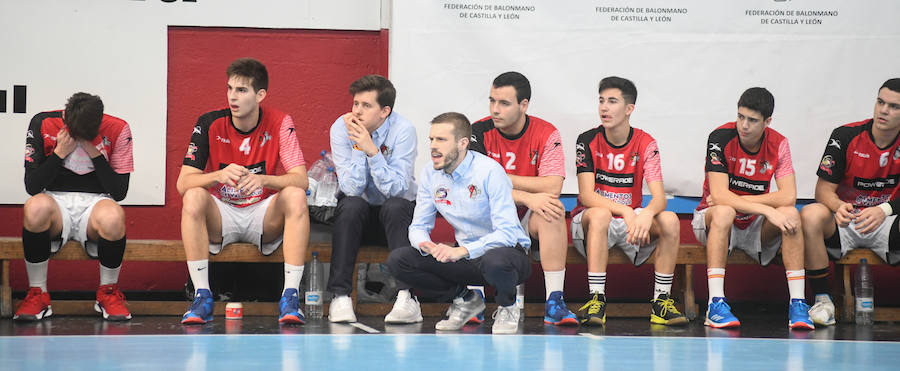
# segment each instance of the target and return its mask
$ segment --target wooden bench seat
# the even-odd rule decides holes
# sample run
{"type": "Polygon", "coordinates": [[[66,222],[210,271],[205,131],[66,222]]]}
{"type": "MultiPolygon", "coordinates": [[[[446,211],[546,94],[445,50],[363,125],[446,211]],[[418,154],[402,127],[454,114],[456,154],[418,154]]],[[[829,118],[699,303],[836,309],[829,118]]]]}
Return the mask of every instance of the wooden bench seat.
{"type": "MultiPolygon", "coordinates": [[[[705,247],[694,244],[682,244],[676,262],[677,266],[673,294],[683,299],[680,308],[690,319],[697,318],[699,310],[693,288],[693,265],[706,263],[705,247]]],[[[181,240],[129,240],[123,260],[130,261],[155,261],[159,262],[186,261],[181,240]]],[[[5,237],[0,239],[0,314],[5,317],[11,316],[14,305],[11,295],[9,264],[11,260],[25,259],[20,238],[5,237]]],[[[850,291],[850,265],[858,264],[860,258],[867,258],[871,264],[884,264],[879,257],[867,250],[855,250],[838,262],[834,277],[843,286],[843,292],[835,295],[843,319],[852,318],[853,297],[850,291]]],[[[261,262],[278,263],[283,262],[282,250],[278,249],[270,256],[262,256],[254,245],[243,243],[229,245],[218,255],[209,256],[211,262],[261,262]]],[[[181,315],[186,307],[186,301],[129,301],[129,307],[135,315],[181,315]]],[[[93,314],[93,300],[53,300],[53,306],[55,314],[93,314]]],[[[617,303],[608,307],[608,316],[621,317],[648,316],[650,303],[617,303]]],[[[380,263],[385,261],[389,252],[386,247],[364,246],[359,251],[357,263],[380,263]]],[[[77,243],[70,242],[51,258],[58,260],[89,260],[88,256],[77,243]]],[[[357,303],[356,313],[363,316],[382,316],[390,310],[392,303],[357,303]]],[[[244,307],[246,315],[271,315],[277,313],[277,303],[245,303],[244,307]]],[[[331,245],[326,242],[314,242],[309,245],[307,259],[314,250],[325,263],[331,260],[331,245]]],[[[446,304],[426,304],[422,306],[424,316],[441,316],[446,309],[446,304]]],[[[612,249],[609,255],[609,264],[622,264],[631,265],[631,261],[618,249],[612,249]]],[[[728,264],[756,264],[754,260],[745,254],[737,252],[729,257],[728,264]]],[[[875,320],[886,320],[900,316],[900,308],[894,309],[895,313],[889,315],[890,308],[877,308],[875,320]]],[[[585,260],[571,245],[567,255],[567,264],[586,264],[585,260]]],[[[526,305],[526,316],[543,316],[543,305],[530,303],[526,305]]],[[[216,315],[224,314],[224,303],[216,303],[216,315]]],[[[569,303],[570,309],[576,310],[581,303],[569,303]]],[[[488,304],[489,312],[496,306],[488,304]]],[[[652,264],[654,256],[647,262],[652,264]]]]}

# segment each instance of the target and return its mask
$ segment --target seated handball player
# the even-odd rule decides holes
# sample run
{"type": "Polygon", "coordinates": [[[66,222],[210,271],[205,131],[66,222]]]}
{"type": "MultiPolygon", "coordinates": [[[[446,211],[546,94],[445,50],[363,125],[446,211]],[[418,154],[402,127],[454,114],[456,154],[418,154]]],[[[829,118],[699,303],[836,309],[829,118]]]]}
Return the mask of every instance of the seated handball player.
{"type": "Polygon", "coordinates": [[[654,324],[673,325],[687,324],[687,318],[677,310],[670,295],[678,250],[680,228],[678,218],[673,212],[665,210],[667,204],[660,167],[660,157],[656,141],[647,133],[630,125],[630,117],[635,107],[637,89],[631,81],[618,77],[608,77],[600,80],[598,110],[602,124],[579,135],[576,144],[576,164],[579,192],[578,203],[572,214],[572,236],[575,247],[588,259],[588,286],[592,298],[580,310],[582,314],[581,323],[588,325],[604,325],[606,318],[606,302],[605,291],[608,250],[615,247],[622,249],[637,266],[643,264],[656,249],[653,293],[650,320],[654,324]],[[652,196],[648,205],[642,209],[642,182],[647,184],[652,196]]]}
{"type": "Polygon", "coordinates": [[[804,295],[803,235],[800,226],[799,212],[796,208],[796,183],[787,139],[769,127],[775,99],[767,89],[755,87],[746,90],[738,100],[737,120],[720,126],[709,135],[705,168],[706,174],[701,201],[694,213],[692,225],[696,237],[707,249],[709,299],[705,325],[716,328],[738,327],[741,323],[732,313],[724,294],[724,279],[728,253],[732,248],[739,248],[762,265],[768,265],[781,247],[790,296],[788,325],[792,329],[813,329],[804,295]],[[773,178],[779,190],[770,193],[770,185],[773,178]]]}
{"type": "Polygon", "coordinates": [[[95,310],[101,313],[104,319],[115,321],[129,320],[133,317],[125,305],[125,299],[117,284],[126,242],[124,209],[116,203],[126,197],[130,176],[133,171],[132,136],[128,124],[120,119],[103,113],[104,107],[100,97],[84,93],[76,93],[69,98],[64,110],[38,113],[32,120],[26,135],[25,168],[25,189],[32,197],[25,202],[22,237],[29,287],[27,295],[15,312],[13,319],[35,321],[53,315],[46,283],[49,257],[70,239],[82,244],[88,255],[100,261],[100,286],[96,294],[95,310]]]}
{"type": "Polygon", "coordinates": [[[222,247],[234,242],[249,242],[258,246],[262,254],[269,255],[282,245],[284,249],[284,287],[280,304],[279,323],[304,323],[304,316],[299,307],[299,287],[309,235],[309,222],[305,192],[308,184],[305,165],[291,115],[260,104],[267,96],[268,75],[265,66],[256,59],[242,58],[234,61],[227,69],[227,107],[201,115],[194,128],[177,183],[177,189],[183,196],[181,229],[190,277],[196,290],[194,300],[181,322],[185,324],[201,324],[212,320],[214,304],[208,281],[208,255],[220,252],[222,247]],[[278,164],[285,172],[279,175],[278,164]]]}
{"type": "MultiPolygon", "coordinates": [[[[567,247],[565,209],[559,198],[565,176],[563,150],[559,132],[552,124],[537,117],[526,114],[531,98],[531,87],[527,77],[517,72],[506,72],[493,79],[490,91],[490,116],[472,124],[472,139],[469,148],[492,158],[503,166],[513,185],[512,195],[522,221],[522,226],[537,243],[540,248],[540,259],[544,274],[545,288],[545,323],[557,325],[578,325],[577,317],[566,307],[563,296],[567,247]]],[[[482,315],[469,321],[480,322],[482,315]]]]}
{"type": "Polygon", "coordinates": [[[815,190],[816,203],[805,206],[801,212],[806,250],[806,264],[816,301],[808,313],[815,324],[834,325],[834,305],[828,292],[828,256],[839,258],[856,248],[869,248],[888,263],[894,265],[900,264],[900,219],[895,215],[900,209],[900,188],[896,185],[900,177],[900,77],[886,80],[878,91],[872,119],[847,124],[837,128],[831,134],[817,172],[818,178],[815,190]]]}

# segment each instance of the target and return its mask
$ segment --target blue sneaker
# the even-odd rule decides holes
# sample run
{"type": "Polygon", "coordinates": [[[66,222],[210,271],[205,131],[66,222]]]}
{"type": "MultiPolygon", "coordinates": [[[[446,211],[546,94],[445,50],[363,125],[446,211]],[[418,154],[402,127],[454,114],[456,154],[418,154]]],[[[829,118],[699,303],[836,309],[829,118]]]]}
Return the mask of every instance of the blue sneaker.
{"type": "Polygon", "coordinates": [[[555,291],[551,293],[545,305],[544,324],[563,325],[578,325],[578,321],[576,317],[567,307],[563,299],[563,293],[560,291],[555,291]]]}
{"type": "MultiPolygon", "coordinates": [[[[471,324],[476,325],[480,324],[484,322],[484,309],[477,314],[473,316],[469,319],[467,320],[466,324],[471,324]]],[[[473,291],[481,297],[483,303],[484,299],[484,294],[481,290],[475,289],[476,290],[471,290],[473,291]]]]}
{"type": "Polygon", "coordinates": [[[194,299],[188,311],[185,313],[181,322],[183,324],[204,324],[213,320],[214,303],[211,292],[207,289],[197,289],[195,295],[194,299]]]}
{"type": "Polygon", "coordinates": [[[813,330],[815,329],[814,325],[809,315],[810,306],[806,304],[803,299],[791,299],[791,302],[789,306],[789,329],[813,330]]]}
{"type": "Polygon", "coordinates": [[[714,297],[711,304],[709,304],[704,325],[716,328],[731,328],[740,326],[740,322],[731,312],[731,308],[726,302],[724,297],[714,297]]]}
{"type": "Polygon", "coordinates": [[[279,321],[280,323],[303,324],[305,323],[303,314],[299,307],[299,295],[297,289],[289,288],[284,291],[279,303],[280,312],[279,321]]]}

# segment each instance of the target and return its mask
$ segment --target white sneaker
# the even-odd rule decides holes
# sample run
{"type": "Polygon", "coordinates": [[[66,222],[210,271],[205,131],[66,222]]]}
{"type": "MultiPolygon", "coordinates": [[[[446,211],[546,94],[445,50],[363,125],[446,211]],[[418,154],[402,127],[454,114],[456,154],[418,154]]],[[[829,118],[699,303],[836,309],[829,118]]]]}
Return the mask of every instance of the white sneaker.
{"type": "Polygon", "coordinates": [[[826,326],[834,325],[836,323],[834,317],[835,307],[829,295],[825,294],[818,294],[815,299],[815,304],[810,309],[808,313],[810,318],[814,324],[826,326]]]}
{"type": "Polygon", "coordinates": [[[492,332],[495,334],[512,334],[518,332],[519,319],[520,315],[519,310],[515,304],[504,307],[498,307],[496,311],[493,314],[494,322],[492,328],[492,332]]]}
{"type": "Polygon", "coordinates": [[[329,322],[356,322],[357,319],[353,311],[353,306],[351,298],[345,294],[341,296],[337,296],[332,299],[329,309],[329,322]]]}
{"type": "Polygon", "coordinates": [[[410,294],[409,290],[402,290],[398,292],[396,300],[391,311],[385,316],[385,323],[400,324],[406,324],[422,322],[423,318],[421,314],[421,310],[419,302],[410,294]]]}
{"type": "Polygon", "coordinates": [[[461,329],[470,318],[484,310],[485,307],[483,299],[476,293],[471,293],[472,298],[466,302],[461,296],[454,299],[448,311],[448,318],[440,321],[435,326],[436,330],[445,331],[455,331],[461,329]]]}

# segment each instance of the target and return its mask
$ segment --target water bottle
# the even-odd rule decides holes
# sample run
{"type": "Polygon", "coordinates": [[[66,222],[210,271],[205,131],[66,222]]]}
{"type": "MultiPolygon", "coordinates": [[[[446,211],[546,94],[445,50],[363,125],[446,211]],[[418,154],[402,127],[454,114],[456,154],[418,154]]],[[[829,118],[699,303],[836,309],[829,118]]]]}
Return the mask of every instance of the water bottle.
{"type": "Polygon", "coordinates": [[[306,192],[307,200],[308,205],[312,205],[314,204],[315,196],[317,189],[318,182],[317,180],[312,178],[313,177],[309,177],[308,180],[308,188],[306,192]]]}
{"type": "Polygon", "coordinates": [[[855,290],[856,310],[855,321],[857,325],[871,325],[874,321],[874,294],[873,283],[870,268],[866,258],[862,258],[857,268],[855,276],[855,290]]]}
{"type": "Polygon", "coordinates": [[[313,252],[311,260],[307,262],[305,270],[308,272],[308,281],[307,290],[305,294],[305,308],[307,317],[313,319],[321,319],[323,316],[324,271],[318,258],[318,252],[313,252]]]}
{"type": "Polygon", "coordinates": [[[334,168],[330,167],[329,166],[328,171],[320,182],[318,183],[316,191],[316,205],[325,206],[337,206],[337,202],[336,197],[338,190],[337,176],[334,172],[334,168]]]}
{"type": "Polygon", "coordinates": [[[523,283],[516,286],[516,299],[515,303],[520,315],[519,320],[521,322],[523,322],[525,318],[525,284],[523,283]]]}
{"type": "Polygon", "coordinates": [[[331,153],[325,150],[321,150],[320,154],[324,162],[324,166],[327,167],[334,167],[334,164],[331,153]]]}

